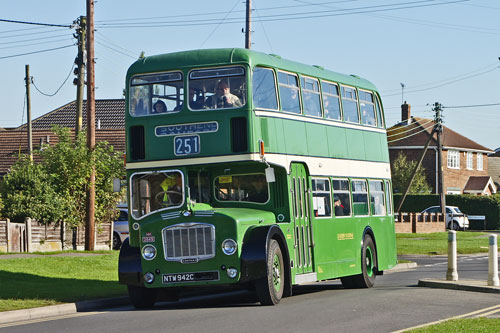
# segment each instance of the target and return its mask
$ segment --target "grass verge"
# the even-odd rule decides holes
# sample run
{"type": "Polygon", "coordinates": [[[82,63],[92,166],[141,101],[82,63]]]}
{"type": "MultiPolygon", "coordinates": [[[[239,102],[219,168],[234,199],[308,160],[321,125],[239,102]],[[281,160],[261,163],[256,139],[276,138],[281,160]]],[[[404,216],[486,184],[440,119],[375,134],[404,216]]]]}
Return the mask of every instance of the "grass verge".
{"type": "MultiPolygon", "coordinates": [[[[447,254],[448,244],[448,232],[440,232],[442,233],[418,234],[396,234],[397,240],[397,251],[398,255],[408,255],[412,254],[433,255],[447,254]]],[[[488,252],[488,233],[482,233],[460,232],[457,232],[457,254],[471,254],[475,253],[488,252]]]]}
{"type": "Polygon", "coordinates": [[[16,258],[0,260],[0,311],[5,311],[93,299],[121,296],[126,295],[126,286],[118,284],[118,250],[99,255],[87,256],[42,256],[34,258],[16,258]]]}
{"type": "Polygon", "coordinates": [[[446,321],[442,323],[437,324],[408,331],[414,333],[450,332],[459,333],[467,333],[471,332],[480,333],[499,332],[500,324],[500,319],[496,318],[476,318],[472,319],[458,319],[446,321]]]}

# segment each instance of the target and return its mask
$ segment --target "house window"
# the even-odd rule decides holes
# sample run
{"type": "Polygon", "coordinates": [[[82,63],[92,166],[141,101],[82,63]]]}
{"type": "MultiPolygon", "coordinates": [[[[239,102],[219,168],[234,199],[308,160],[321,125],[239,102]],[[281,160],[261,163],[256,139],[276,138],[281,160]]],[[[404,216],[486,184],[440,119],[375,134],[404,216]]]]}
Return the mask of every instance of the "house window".
{"type": "Polygon", "coordinates": [[[473,153],[471,152],[467,152],[466,155],[467,159],[467,163],[466,166],[468,170],[472,170],[473,168],[473,153]]]}
{"type": "Polygon", "coordinates": [[[477,153],[477,170],[483,170],[483,154],[481,153],[477,153]]]}
{"type": "Polygon", "coordinates": [[[459,169],[460,167],[460,160],[459,151],[453,150],[449,150],[448,153],[447,164],[448,168],[455,169],[459,169]]]}

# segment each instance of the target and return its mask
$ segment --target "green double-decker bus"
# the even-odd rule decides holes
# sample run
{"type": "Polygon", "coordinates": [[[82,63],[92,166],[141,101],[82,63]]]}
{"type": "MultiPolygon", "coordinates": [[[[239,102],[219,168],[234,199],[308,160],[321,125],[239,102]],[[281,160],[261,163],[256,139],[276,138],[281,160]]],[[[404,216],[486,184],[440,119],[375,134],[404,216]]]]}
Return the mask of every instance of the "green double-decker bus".
{"type": "Polygon", "coordinates": [[[342,75],[317,66],[304,65],[275,56],[244,49],[212,49],[188,51],[147,57],[135,62],[128,70],[126,81],[127,88],[126,134],[127,146],[126,165],[127,171],[130,237],[121,248],[119,263],[119,282],[127,285],[131,300],[135,307],[150,307],[160,299],[175,300],[185,291],[196,289],[246,288],[254,291],[262,305],[278,304],[281,298],[291,295],[293,285],[340,278],[345,288],[373,287],[376,277],[397,263],[389,159],[383,112],[379,94],[370,82],[353,75],[342,75]]]}

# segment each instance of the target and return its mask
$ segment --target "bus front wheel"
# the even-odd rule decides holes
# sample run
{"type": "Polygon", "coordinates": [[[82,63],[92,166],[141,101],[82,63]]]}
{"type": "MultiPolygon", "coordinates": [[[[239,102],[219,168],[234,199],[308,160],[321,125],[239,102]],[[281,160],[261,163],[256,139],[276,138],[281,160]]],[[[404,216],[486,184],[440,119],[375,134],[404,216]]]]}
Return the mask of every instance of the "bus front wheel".
{"type": "Polygon", "coordinates": [[[255,284],[257,297],[262,305],[275,305],[279,303],[283,295],[285,280],[285,273],[283,257],[280,247],[277,241],[271,238],[269,245],[266,262],[267,270],[267,275],[265,278],[258,280],[255,284]]]}
{"type": "Polygon", "coordinates": [[[157,290],[149,288],[128,285],[128,291],[129,297],[132,303],[135,308],[149,308],[153,307],[154,303],[156,302],[157,294],[157,290]]]}

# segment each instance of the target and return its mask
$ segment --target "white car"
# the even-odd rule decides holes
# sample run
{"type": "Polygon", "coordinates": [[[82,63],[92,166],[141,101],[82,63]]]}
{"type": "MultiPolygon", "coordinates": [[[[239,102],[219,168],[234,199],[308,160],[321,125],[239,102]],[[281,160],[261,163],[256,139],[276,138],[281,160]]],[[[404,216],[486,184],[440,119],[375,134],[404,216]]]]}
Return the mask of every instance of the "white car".
{"type": "MultiPolygon", "coordinates": [[[[461,212],[457,206],[446,206],[446,225],[448,229],[457,230],[466,230],[469,226],[469,221],[467,215],[461,212]]],[[[441,206],[431,206],[422,211],[422,213],[441,213],[441,206]]]]}
{"type": "Polygon", "coordinates": [[[128,213],[128,209],[125,207],[119,207],[120,213],[117,219],[113,224],[113,249],[120,249],[123,242],[129,236],[128,213]]]}

